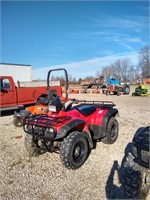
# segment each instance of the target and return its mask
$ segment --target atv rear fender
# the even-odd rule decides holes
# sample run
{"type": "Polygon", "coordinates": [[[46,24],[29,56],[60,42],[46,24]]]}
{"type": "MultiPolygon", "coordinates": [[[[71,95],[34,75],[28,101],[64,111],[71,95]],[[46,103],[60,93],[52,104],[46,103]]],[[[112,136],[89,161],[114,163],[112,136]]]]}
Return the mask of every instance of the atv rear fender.
{"type": "Polygon", "coordinates": [[[112,108],[110,109],[109,109],[107,113],[105,115],[102,120],[102,125],[99,126],[95,125],[91,125],[90,128],[92,130],[93,134],[93,138],[97,140],[98,139],[100,139],[106,136],[107,132],[107,127],[108,121],[109,121],[111,117],[115,117],[119,115],[119,113],[117,109],[113,108],[112,108]]]}

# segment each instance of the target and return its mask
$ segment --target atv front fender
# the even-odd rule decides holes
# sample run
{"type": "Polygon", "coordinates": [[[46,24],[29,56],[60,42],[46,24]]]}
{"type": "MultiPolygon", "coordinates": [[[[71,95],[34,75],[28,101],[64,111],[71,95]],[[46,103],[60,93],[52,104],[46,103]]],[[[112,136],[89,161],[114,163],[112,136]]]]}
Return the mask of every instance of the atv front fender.
{"type": "Polygon", "coordinates": [[[84,120],[79,119],[75,119],[69,122],[59,129],[59,130],[55,139],[60,139],[68,136],[70,132],[74,131],[73,130],[82,132],[85,136],[87,139],[89,143],[89,145],[92,149],[93,145],[93,143],[91,135],[89,129],[86,124],[84,120]]]}

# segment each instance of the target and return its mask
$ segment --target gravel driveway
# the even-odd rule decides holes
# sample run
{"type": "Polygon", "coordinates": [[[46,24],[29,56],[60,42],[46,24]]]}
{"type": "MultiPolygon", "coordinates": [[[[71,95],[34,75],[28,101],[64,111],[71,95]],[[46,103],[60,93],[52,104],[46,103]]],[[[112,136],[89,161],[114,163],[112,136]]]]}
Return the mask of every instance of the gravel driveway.
{"type": "MultiPolygon", "coordinates": [[[[117,119],[119,123],[119,137],[116,143],[109,145],[104,144],[101,142],[97,143],[96,149],[93,149],[86,162],[82,167],[75,171],[69,170],[63,167],[60,161],[59,154],[52,153],[47,153],[43,154],[38,157],[29,157],[24,147],[24,133],[22,128],[15,127],[12,123],[13,115],[9,115],[0,117],[0,148],[1,152],[0,163],[0,199],[3,200],[55,200],[88,200],[117,199],[127,199],[123,193],[119,179],[119,172],[124,152],[128,145],[132,140],[133,135],[138,128],[142,126],[150,126],[150,96],[146,97],[131,97],[131,95],[125,96],[107,96],[100,94],[73,94],[69,96],[79,99],[94,100],[105,100],[112,101],[116,104],[116,108],[118,108],[120,115],[117,119]]],[[[149,195],[147,199],[150,199],[150,193],[149,195]]]]}

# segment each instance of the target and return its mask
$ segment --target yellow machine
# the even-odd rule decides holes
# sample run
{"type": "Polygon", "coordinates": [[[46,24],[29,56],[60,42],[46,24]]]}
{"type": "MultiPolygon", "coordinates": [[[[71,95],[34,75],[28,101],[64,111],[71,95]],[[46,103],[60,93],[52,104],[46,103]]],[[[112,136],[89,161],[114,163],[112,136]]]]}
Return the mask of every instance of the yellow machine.
{"type": "Polygon", "coordinates": [[[135,87],[135,92],[132,93],[132,96],[148,96],[148,90],[146,89],[146,85],[144,83],[140,85],[136,88],[135,87]]]}

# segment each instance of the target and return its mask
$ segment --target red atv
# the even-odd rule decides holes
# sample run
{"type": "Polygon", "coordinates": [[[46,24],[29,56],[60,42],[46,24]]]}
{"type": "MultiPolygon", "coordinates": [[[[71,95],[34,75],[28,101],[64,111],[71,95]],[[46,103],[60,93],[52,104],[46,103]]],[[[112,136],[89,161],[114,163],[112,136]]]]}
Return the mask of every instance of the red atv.
{"type": "Polygon", "coordinates": [[[96,141],[101,141],[107,144],[113,144],[117,140],[118,134],[118,123],[115,117],[118,113],[118,109],[114,108],[115,104],[113,102],[105,101],[83,101],[79,100],[71,99],[62,104],[58,96],[54,96],[49,103],[49,113],[46,115],[36,115],[25,119],[24,124],[24,131],[27,133],[25,137],[25,146],[27,150],[31,155],[36,156],[47,151],[50,152],[59,152],[61,161],[66,168],[75,170],[76,169],[83,165],[87,158],[91,149],[95,147],[96,141]]]}

